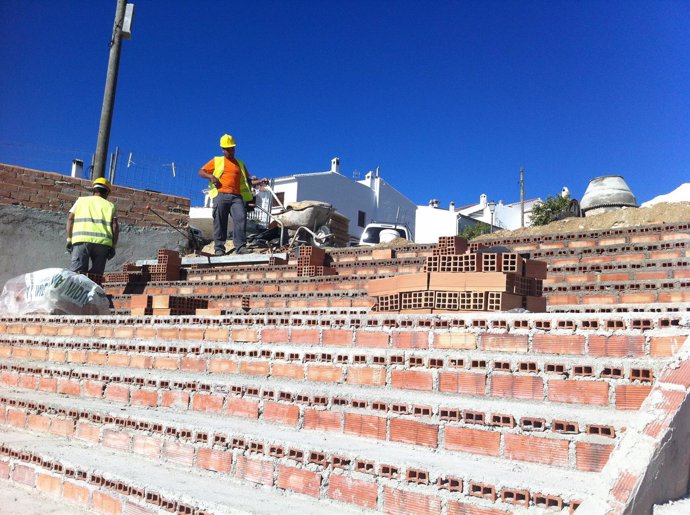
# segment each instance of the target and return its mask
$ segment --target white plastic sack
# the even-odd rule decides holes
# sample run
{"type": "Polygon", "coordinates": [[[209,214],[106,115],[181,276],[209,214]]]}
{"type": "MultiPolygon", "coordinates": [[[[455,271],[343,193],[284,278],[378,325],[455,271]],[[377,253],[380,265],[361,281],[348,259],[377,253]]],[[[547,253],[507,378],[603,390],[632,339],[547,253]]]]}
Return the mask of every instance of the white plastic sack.
{"type": "Polygon", "coordinates": [[[13,316],[28,314],[104,315],[110,314],[109,301],[103,289],[84,275],[60,268],[49,268],[17,276],[7,281],[0,296],[0,315],[13,316]]]}

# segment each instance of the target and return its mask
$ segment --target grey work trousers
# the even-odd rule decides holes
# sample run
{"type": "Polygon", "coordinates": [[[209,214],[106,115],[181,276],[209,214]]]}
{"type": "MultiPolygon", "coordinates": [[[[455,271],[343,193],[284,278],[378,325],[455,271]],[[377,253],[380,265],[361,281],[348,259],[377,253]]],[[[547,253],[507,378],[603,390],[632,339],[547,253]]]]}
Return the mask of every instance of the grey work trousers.
{"type": "Polygon", "coordinates": [[[96,243],[83,242],[74,244],[72,249],[70,266],[69,270],[79,273],[85,273],[87,272],[92,274],[103,275],[105,268],[108,254],[111,248],[110,246],[96,243]],[[89,270],[89,261],[91,261],[91,267],[89,270]]]}
{"type": "Polygon", "coordinates": [[[232,216],[233,224],[233,238],[234,248],[237,249],[246,244],[246,209],[244,201],[240,195],[225,193],[219,193],[213,200],[213,211],[212,209],[213,223],[214,249],[217,251],[225,251],[225,243],[227,238],[228,226],[228,216],[232,216]]]}

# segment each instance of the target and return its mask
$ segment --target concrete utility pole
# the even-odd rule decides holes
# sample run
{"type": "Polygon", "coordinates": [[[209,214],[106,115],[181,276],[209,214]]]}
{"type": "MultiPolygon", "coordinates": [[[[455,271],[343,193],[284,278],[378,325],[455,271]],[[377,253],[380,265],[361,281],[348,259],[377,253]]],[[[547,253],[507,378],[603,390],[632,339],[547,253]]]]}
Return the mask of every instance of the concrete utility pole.
{"type": "Polygon", "coordinates": [[[521,217],[521,228],[524,227],[524,210],[525,212],[524,205],[524,167],[520,167],[520,195],[521,217]]]}
{"type": "Polygon", "coordinates": [[[92,179],[104,177],[113,111],[119,67],[120,53],[122,37],[122,30],[124,21],[127,2],[126,0],[117,0],[117,4],[112,37],[110,44],[110,49],[104,96],[100,120],[92,179]]]}

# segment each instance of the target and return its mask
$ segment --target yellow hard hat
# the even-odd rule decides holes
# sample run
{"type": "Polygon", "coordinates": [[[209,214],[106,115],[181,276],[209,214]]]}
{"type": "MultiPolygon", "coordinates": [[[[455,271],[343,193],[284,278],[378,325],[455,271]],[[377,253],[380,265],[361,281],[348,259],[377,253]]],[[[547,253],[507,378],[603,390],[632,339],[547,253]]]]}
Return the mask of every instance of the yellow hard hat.
{"type": "Polygon", "coordinates": [[[224,134],[220,139],[220,147],[222,148],[226,148],[235,147],[236,145],[233,136],[226,134],[224,134]]]}
{"type": "Polygon", "coordinates": [[[107,190],[109,194],[112,190],[112,186],[110,182],[101,176],[100,178],[95,179],[92,184],[94,188],[98,188],[107,190]]]}

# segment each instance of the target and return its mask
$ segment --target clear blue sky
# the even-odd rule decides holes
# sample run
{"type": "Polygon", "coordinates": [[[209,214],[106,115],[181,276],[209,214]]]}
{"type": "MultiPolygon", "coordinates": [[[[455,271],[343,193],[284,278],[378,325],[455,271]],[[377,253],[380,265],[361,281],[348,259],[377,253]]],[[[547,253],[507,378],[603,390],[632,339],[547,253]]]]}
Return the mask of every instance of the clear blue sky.
{"type": "MultiPolygon", "coordinates": [[[[271,177],[328,170],[332,156],[340,156],[343,175],[380,168],[382,177],[419,205],[437,197],[444,208],[452,199],[459,205],[474,203],[482,192],[494,200],[519,201],[519,167],[526,168],[526,198],[557,194],[565,184],[580,199],[592,177],[622,174],[640,203],[690,181],[690,4],[689,0],[550,1],[254,0],[250,2],[139,0],[136,5],[132,39],[123,43],[110,149],[119,146],[124,166],[131,151],[135,164],[126,173],[144,177],[161,190],[182,189],[198,205],[203,181],[195,175],[199,167],[218,152],[218,138],[226,131],[236,136],[239,155],[255,175],[271,177]],[[172,180],[170,162],[177,163],[177,176],[172,180]]],[[[89,160],[95,149],[116,0],[1,0],[0,161],[51,171],[68,172],[73,157],[89,160]]]]}

